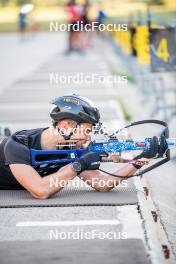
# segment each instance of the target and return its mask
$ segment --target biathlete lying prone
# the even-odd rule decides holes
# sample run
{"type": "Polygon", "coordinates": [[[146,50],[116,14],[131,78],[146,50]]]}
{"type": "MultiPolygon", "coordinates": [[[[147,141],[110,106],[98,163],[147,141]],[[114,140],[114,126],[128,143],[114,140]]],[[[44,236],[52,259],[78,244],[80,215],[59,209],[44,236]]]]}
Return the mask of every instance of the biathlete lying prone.
{"type": "MultiPolygon", "coordinates": [[[[99,123],[100,115],[98,110],[91,101],[83,97],[75,95],[58,97],[53,103],[50,113],[53,122],[51,127],[19,131],[10,136],[3,139],[0,144],[0,189],[6,190],[21,189],[25,189],[30,192],[33,197],[39,199],[46,199],[58,192],[63,188],[63,184],[53,185],[51,187],[51,180],[55,180],[59,183],[63,182],[67,183],[71,180],[77,177],[86,182],[96,190],[99,191],[108,191],[113,188],[130,175],[135,174],[137,170],[141,168],[142,165],[136,164],[127,164],[113,173],[116,175],[120,175],[124,176],[124,179],[108,175],[98,170],[100,166],[100,156],[96,153],[89,152],[82,156],[75,162],[68,164],[53,165],[46,169],[47,165],[31,166],[31,158],[30,149],[45,150],[54,150],[58,149],[58,142],[62,142],[66,149],[68,140],[76,141],[76,149],[86,146],[84,145],[91,141],[91,133],[93,126],[99,123]],[[103,180],[105,185],[100,184],[103,180]],[[76,133],[72,132],[76,129],[76,133]],[[53,132],[57,130],[57,134],[53,132]]],[[[155,138],[151,138],[150,150],[143,151],[141,157],[149,159],[155,157],[157,153],[155,138]]],[[[161,155],[167,150],[163,146],[161,155]]],[[[113,154],[113,159],[116,160],[116,158],[113,154]]]]}

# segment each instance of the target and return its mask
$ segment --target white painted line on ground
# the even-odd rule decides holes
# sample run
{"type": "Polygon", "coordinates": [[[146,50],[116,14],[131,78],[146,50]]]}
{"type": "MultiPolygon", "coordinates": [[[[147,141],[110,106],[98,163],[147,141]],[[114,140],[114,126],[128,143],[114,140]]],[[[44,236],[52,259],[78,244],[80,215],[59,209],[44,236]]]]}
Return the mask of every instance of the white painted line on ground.
{"type": "Polygon", "coordinates": [[[33,221],[17,222],[16,225],[18,227],[39,227],[56,226],[77,226],[100,225],[118,225],[121,223],[117,220],[81,220],[77,221],[33,221]]]}

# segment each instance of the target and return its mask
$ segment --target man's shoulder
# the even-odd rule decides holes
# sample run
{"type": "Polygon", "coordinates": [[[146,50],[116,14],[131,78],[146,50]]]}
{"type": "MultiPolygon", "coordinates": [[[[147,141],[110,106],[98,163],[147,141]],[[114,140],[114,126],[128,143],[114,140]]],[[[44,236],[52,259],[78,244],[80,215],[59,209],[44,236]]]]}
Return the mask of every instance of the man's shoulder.
{"type": "Polygon", "coordinates": [[[36,134],[36,135],[42,132],[45,128],[37,128],[33,129],[24,130],[16,131],[15,134],[14,132],[12,136],[17,136],[15,135],[21,136],[25,135],[26,136],[31,136],[36,134]]]}
{"type": "Polygon", "coordinates": [[[23,130],[17,131],[7,138],[5,146],[5,150],[10,150],[12,148],[20,148],[20,149],[24,147],[29,147],[28,142],[29,138],[32,136],[34,137],[40,134],[43,130],[43,128],[35,128],[37,129],[23,130]]]}
{"type": "Polygon", "coordinates": [[[28,147],[24,145],[26,144],[22,144],[22,142],[15,140],[16,139],[12,136],[14,135],[11,136],[10,135],[6,141],[4,148],[6,150],[12,151],[12,149],[18,148],[16,149],[26,147],[28,147]]]}
{"type": "Polygon", "coordinates": [[[7,140],[5,145],[4,148],[5,165],[16,164],[23,164],[30,165],[30,151],[29,147],[22,143],[22,142],[17,141],[12,137],[14,136],[10,136],[7,140]]]}
{"type": "Polygon", "coordinates": [[[37,129],[23,130],[15,132],[12,136],[12,139],[17,142],[29,147],[34,144],[36,144],[36,138],[38,138],[41,134],[44,129],[47,129],[45,128],[35,128],[37,129]]]}

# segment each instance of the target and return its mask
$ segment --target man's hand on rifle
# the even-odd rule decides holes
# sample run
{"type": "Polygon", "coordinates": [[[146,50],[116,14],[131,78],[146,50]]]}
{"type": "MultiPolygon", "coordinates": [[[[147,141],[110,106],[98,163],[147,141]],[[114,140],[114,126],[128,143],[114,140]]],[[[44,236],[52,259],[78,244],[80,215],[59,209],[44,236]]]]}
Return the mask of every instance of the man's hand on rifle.
{"type": "Polygon", "coordinates": [[[78,160],[74,162],[73,161],[72,167],[73,165],[73,170],[78,173],[80,173],[87,170],[95,170],[99,169],[100,165],[100,157],[97,153],[89,152],[88,153],[84,155],[78,160]]]}
{"type": "Polygon", "coordinates": [[[147,139],[149,140],[149,145],[150,143],[149,149],[144,151],[136,157],[136,159],[143,158],[151,159],[152,158],[163,157],[163,156],[167,149],[167,144],[164,136],[161,136],[159,139],[155,136],[152,138],[147,139]]]}

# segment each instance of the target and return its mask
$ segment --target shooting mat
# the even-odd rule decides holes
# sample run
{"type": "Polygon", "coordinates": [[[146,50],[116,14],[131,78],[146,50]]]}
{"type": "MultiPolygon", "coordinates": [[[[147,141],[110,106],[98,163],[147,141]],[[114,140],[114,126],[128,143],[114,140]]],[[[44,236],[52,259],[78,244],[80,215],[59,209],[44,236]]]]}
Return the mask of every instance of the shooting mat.
{"type": "Polygon", "coordinates": [[[49,207],[54,206],[52,207],[75,206],[98,206],[96,205],[105,206],[126,205],[137,204],[138,202],[136,189],[134,185],[132,180],[127,180],[127,186],[116,187],[112,190],[108,192],[100,192],[96,191],[90,187],[85,184],[82,187],[83,183],[80,187],[74,185],[66,187],[58,193],[52,197],[46,200],[40,200],[32,198],[28,192],[24,190],[0,190],[0,208],[21,207],[49,207]]]}

